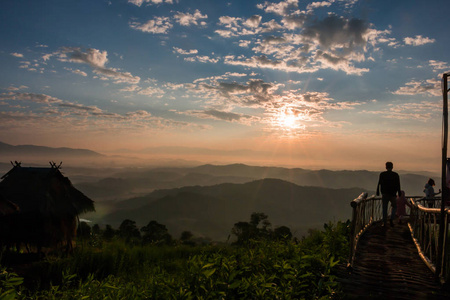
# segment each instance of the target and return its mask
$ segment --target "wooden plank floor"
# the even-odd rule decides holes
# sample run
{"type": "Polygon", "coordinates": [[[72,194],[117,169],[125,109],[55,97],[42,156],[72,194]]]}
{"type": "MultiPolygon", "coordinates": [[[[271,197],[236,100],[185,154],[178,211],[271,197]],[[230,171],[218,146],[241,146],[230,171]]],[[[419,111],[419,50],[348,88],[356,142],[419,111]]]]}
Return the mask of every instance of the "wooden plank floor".
{"type": "Polygon", "coordinates": [[[338,273],[347,299],[450,299],[450,291],[444,290],[434,279],[434,275],[422,261],[412,240],[410,232],[405,222],[401,224],[395,223],[394,228],[389,225],[385,228],[379,223],[372,226],[362,237],[359,243],[352,272],[350,274],[343,269],[338,273]]]}

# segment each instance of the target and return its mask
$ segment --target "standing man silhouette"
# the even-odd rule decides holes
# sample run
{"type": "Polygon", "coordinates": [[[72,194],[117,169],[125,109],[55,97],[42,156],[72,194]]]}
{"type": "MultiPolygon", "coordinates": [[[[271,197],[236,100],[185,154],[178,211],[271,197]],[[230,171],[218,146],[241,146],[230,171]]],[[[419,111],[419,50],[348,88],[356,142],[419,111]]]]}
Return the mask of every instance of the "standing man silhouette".
{"type": "Polygon", "coordinates": [[[400,179],[397,173],[392,171],[393,167],[393,162],[386,162],[386,171],[380,173],[377,188],[376,195],[379,196],[380,188],[381,185],[382,202],[383,226],[386,226],[387,222],[387,212],[388,204],[390,201],[392,209],[390,221],[390,225],[394,226],[393,220],[394,220],[396,213],[397,204],[396,203],[396,192],[401,197],[400,179]]]}

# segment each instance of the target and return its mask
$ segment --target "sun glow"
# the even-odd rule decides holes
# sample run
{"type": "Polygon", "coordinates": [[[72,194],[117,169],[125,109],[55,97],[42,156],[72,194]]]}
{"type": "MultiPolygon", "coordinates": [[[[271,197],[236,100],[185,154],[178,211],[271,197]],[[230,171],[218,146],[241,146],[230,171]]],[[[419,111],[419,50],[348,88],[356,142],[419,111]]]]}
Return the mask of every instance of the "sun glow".
{"type": "Polygon", "coordinates": [[[283,107],[278,113],[273,116],[272,122],[272,126],[282,131],[286,134],[290,135],[294,135],[299,133],[299,131],[303,131],[305,129],[305,125],[303,123],[304,119],[303,115],[297,112],[291,107],[283,107]]]}
{"type": "Polygon", "coordinates": [[[297,127],[297,119],[295,115],[284,115],[284,116],[280,118],[280,125],[285,128],[291,128],[293,129],[297,127]]]}

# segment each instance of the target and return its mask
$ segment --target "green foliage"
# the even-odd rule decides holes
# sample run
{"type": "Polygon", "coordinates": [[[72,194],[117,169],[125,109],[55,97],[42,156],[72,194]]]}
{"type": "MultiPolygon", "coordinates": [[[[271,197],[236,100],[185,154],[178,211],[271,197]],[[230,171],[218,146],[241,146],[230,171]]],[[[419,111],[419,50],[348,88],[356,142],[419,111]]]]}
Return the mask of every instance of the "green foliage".
{"type": "Polygon", "coordinates": [[[137,239],[140,238],[140,234],[139,230],[136,225],[136,222],[128,219],[127,219],[123,221],[119,227],[119,236],[123,238],[128,242],[132,242],[137,239]]]}
{"type": "Polygon", "coordinates": [[[249,242],[253,240],[282,240],[287,241],[291,240],[292,236],[291,230],[287,226],[282,226],[278,227],[273,230],[271,228],[271,224],[269,220],[267,215],[263,213],[255,213],[257,212],[251,214],[250,218],[250,222],[241,222],[235,223],[231,231],[237,238],[236,244],[240,244],[241,245],[249,242]]]}
{"type": "Polygon", "coordinates": [[[169,244],[172,242],[172,238],[168,232],[168,231],[165,225],[161,224],[154,220],[149,222],[147,226],[142,227],[141,230],[144,234],[142,237],[142,240],[144,244],[152,243],[155,244],[169,244]]]}
{"type": "Polygon", "coordinates": [[[348,249],[346,238],[347,224],[338,222],[337,224],[326,224],[323,231],[311,231],[311,234],[300,241],[279,241],[270,239],[252,240],[244,245],[236,246],[225,245],[193,246],[179,245],[175,246],[131,245],[122,239],[115,237],[96,246],[91,243],[86,243],[78,246],[73,256],[66,258],[48,258],[31,266],[37,271],[35,289],[24,287],[20,278],[3,270],[0,279],[1,294],[10,297],[6,299],[197,299],[328,299],[339,295],[339,286],[333,273],[339,260],[345,259],[348,249]]]}
{"type": "Polygon", "coordinates": [[[8,272],[5,268],[1,268],[0,271],[0,300],[8,300],[17,299],[21,294],[21,286],[23,282],[23,278],[12,272],[8,272]]]}

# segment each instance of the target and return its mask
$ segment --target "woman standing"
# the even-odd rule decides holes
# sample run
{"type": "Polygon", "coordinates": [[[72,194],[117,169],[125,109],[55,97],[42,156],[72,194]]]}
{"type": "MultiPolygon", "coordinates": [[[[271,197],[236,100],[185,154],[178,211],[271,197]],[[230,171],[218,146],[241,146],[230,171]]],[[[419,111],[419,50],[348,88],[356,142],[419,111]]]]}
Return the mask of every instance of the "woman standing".
{"type": "Polygon", "coordinates": [[[429,208],[433,208],[434,206],[434,196],[440,194],[441,192],[441,190],[437,193],[434,192],[434,188],[435,184],[434,180],[430,178],[425,186],[424,192],[427,200],[428,206],[429,208]]]}

